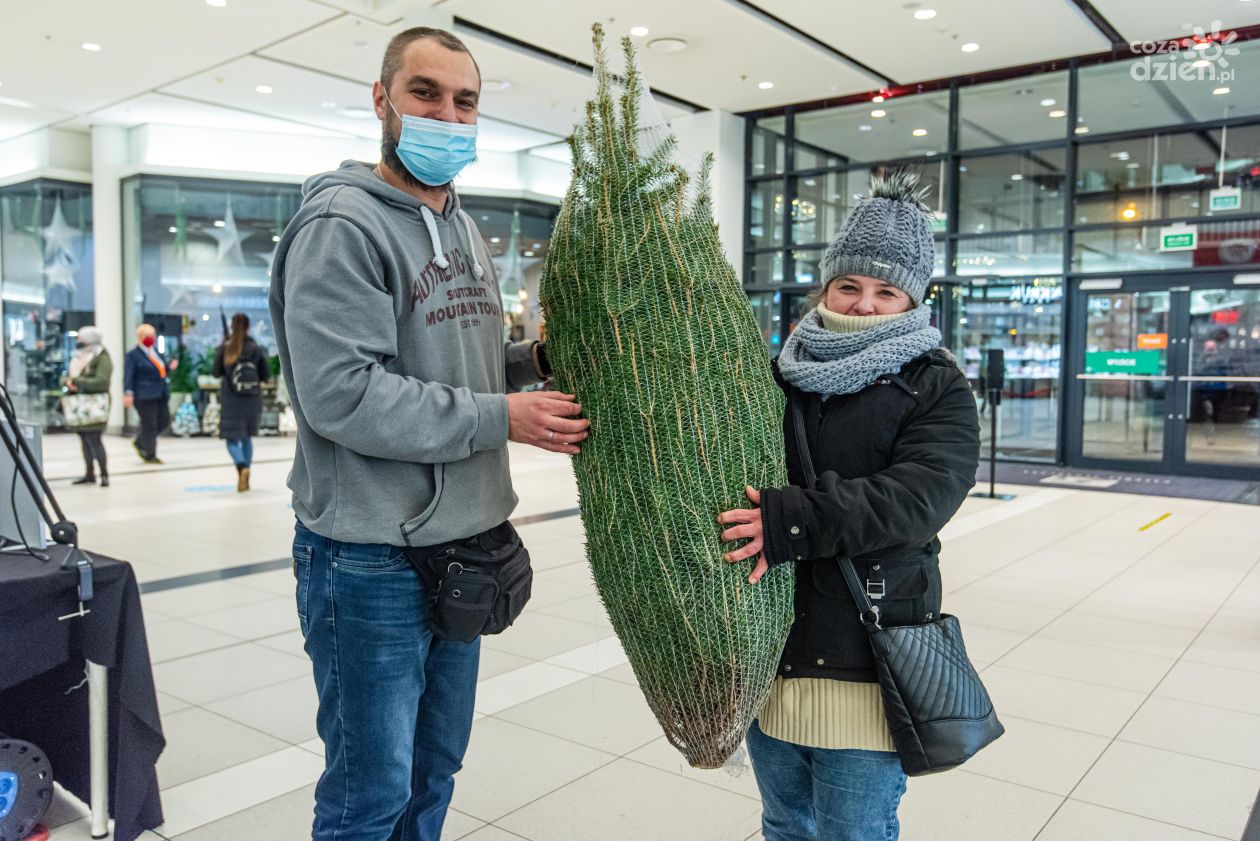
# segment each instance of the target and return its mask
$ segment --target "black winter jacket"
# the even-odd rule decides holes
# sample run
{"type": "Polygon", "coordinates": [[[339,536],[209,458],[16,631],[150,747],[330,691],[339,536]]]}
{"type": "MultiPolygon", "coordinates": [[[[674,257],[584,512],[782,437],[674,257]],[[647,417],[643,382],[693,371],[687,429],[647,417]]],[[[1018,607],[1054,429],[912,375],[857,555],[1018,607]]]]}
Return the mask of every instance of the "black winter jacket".
{"type": "Polygon", "coordinates": [[[789,487],[760,491],[766,558],[771,565],[798,561],[794,622],[778,669],[782,677],[820,677],[872,683],[876,679],[867,635],[858,618],[858,612],[836,559],[850,556],[873,597],[885,626],[929,622],[939,615],[942,594],[937,533],[955,513],[974,484],[979,456],[979,425],[975,402],[965,377],[948,352],[939,349],[912,360],[896,375],[883,377],[856,394],[826,397],[797,390],[774,373],[789,399],[784,424],[789,487]],[[808,490],[800,461],[790,406],[793,390],[804,409],[807,441],[818,479],[817,490],[808,490]]]}
{"type": "Polygon", "coordinates": [[[232,365],[225,365],[225,346],[221,345],[216,352],[212,374],[223,379],[220,390],[221,416],[219,438],[234,441],[256,436],[259,429],[263,404],[261,389],[253,394],[239,394],[231,388],[231,375],[236,366],[244,362],[254,363],[261,385],[270,379],[269,358],[252,338],[247,338],[239,359],[232,365]]]}

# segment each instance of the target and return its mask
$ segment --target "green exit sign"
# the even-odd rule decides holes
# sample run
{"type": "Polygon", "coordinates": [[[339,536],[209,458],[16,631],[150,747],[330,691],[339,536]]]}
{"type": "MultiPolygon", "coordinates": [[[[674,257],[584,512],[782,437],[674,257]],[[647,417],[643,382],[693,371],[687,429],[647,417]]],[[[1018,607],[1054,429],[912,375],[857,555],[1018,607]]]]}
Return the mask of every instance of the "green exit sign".
{"type": "Polygon", "coordinates": [[[1225,187],[1212,190],[1210,194],[1209,207],[1210,211],[1223,211],[1236,210],[1241,207],[1241,189],[1225,187]]]}
{"type": "Polygon", "coordinates": [[[1192,225],[1181,225],[1161,228],[1160,235],[1160,252],[1191,251],[1197,249],[1197,227],[1192,225]]]}

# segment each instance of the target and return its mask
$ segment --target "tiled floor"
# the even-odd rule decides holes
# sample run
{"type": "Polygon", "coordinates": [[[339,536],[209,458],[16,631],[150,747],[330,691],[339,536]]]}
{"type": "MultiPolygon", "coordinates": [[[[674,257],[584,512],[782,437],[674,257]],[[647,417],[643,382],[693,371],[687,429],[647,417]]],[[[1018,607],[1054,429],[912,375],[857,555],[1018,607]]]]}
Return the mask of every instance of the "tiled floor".
{"type": "MultiPolygon", "coordinates": [[[[1198,841],[1240,838],[1260,782],[1260,508],[1208,502],[1022,486],[1011,503],[970,498],[942,536],[947,611],[960,615],[971,648],[1009,733],[961,770],[911,781],[902,809],[905,841],[1198,841]]],[[[738,841],[760,838],[758,792],[747,764],[706,772],[691,770],[660,735],[599,604],[585,567],[580,520],[572,516],[523,526],[537,565],[534,601],[514,629],[485,641],[473,737],[443,839],[472,841],[738,841]]],[[[314,728],[314,693],[293,610],[291,573],[277,570],[167,590],[143,597],[168,746],[159,766],[167,824],[145,837],[200,841],[309,839],[313,787],[323,763],[314,728]]],[[[162,441],[166,468],[143,468],[122,439],[110,439],[115,482],[109,490],[56,483],[57,493],[90,549],[128,559],[145,582],[287,557],[293,520],[284,483],[292,441],[260,440],[253,492],[239,496],[218,441],[162,441]]],[[[512,456],[521,516],[576,508],[576,489],[565,459],[514,446],[512,456]]],[[[62,797],[51,816],[56,841],[89,837],[82,806],[62,797]]],[[[50,476],[77,476],[77,442],[52,437],[45,443],[50,476]]]]}

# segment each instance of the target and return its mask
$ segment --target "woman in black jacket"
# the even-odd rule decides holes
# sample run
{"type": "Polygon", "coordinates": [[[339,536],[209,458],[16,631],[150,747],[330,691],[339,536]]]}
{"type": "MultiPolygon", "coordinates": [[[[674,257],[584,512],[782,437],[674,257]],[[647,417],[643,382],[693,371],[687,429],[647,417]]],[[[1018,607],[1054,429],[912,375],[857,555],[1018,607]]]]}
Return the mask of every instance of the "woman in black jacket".
{"type": "Polygon", "coordinates": [[[262,411],[262,383],[270,379],[269,357],[249,335],[250,319],[243,313],[237,313],[232,318],[230,335],[217,350],[213,370],[215,376],[222,378],[220,437],[226,441],[238,473],[237,492],[249,491],[253,449],[252,437],[257,435],[262,411]]]}
{"type": "Polygon", "coordinates": [[[906,784],[885,720],[869,642],[836,560],[851,557],[884,625],[918,624],[937,618],[942,595],[937,534],[958,509],[974,482],[979,452],[979,427],[975,403],[964,374],[940,344],[924,298],[934,262],[932,228],[911,174],[899,173],[872,182],[872,196],[859,203],[823,257],[820,274],[827,280],[776,362],[776,376],[789,400],[784,422],[789,487],[747,490],[755,508],[723,512],[723,541],[748,540],[726,556],[730,562],[758,559],[749,579],[754,583],[774,564],[796,563],[796,615],[768,702],[748,734],[748,747],[763,800],[763,831],[768,841],[895,841],[900,830],[896,812],[906,784]],[[800,454],[801,445],[810,453],[818,477],[817,488],[807,489],[800,454]],[[804,412],[806,441],[798,442],[792,417],[793,402],[804,412]]]}

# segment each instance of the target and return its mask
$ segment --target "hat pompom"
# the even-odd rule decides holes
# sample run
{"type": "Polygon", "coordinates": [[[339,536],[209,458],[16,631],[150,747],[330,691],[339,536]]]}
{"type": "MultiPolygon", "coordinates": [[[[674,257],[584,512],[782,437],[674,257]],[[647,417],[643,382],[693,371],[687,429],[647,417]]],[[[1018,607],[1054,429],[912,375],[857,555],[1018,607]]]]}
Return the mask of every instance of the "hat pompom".
{"type": "Polygon", "coordinates": [[[871,198],[882,198],[911,204],[927,214],[932,210],[926,203],[925,199],[930,190],[929,186],[919,187],[919,173],[909,168],[898,168],[886,172],[882,175],[871,175],[871,198]]]}

